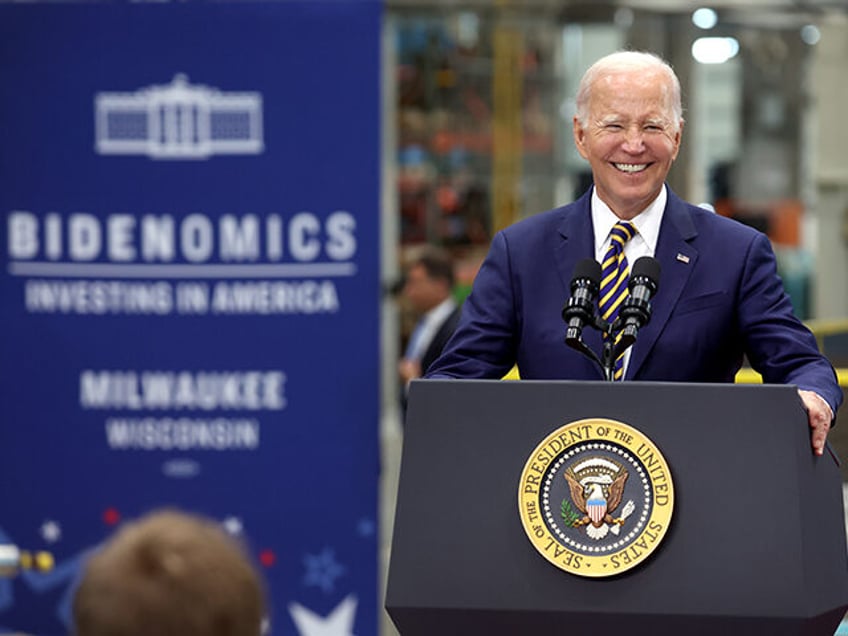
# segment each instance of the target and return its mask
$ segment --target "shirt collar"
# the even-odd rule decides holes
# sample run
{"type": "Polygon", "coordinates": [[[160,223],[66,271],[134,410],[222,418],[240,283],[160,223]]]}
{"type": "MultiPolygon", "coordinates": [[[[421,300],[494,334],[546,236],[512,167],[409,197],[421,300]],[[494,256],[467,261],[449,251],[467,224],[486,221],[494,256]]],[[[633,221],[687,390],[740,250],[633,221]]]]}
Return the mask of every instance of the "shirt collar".
{"type": "Polygon", "coordinates": [[[448,296],[447,298],[427,312],[426,313],[423,318],[428,325],[436,322],[442,322],[453,311],[456,306],[456,303],[452,296],[448,296]]]}
{"type": "MultiPolygon", "coordinates": [[[[645,209],[634,217],[631,222],[647,245],[651,254],[655,254],[659,231],[667,200],[667,191],[664,184],[659,194],[645,209]]],[[[614,225],[621,221],[599,197],[595,188],[593,188],[591,200],[591,212],[594,231],[595,252],[599,254],[605,244],[614,225]]]]}

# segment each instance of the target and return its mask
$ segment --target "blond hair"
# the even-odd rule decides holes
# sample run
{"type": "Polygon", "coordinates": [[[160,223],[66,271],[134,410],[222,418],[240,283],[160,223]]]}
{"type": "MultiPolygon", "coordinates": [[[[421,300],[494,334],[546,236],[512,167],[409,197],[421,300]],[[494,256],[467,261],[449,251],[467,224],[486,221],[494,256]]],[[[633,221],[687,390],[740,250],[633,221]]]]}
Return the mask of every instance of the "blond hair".
{"type": "Polygon", "coordinates": [[[136,522],[127,524],[98,552],[86,564],[82,581],[76,593],[73,606],[76,634],[83,636],[259,636],[264,613],[264,594],[260,578],[241,545],[223,531],[219,525],[204,518],[172,510],[153,513],[136,522]]]}

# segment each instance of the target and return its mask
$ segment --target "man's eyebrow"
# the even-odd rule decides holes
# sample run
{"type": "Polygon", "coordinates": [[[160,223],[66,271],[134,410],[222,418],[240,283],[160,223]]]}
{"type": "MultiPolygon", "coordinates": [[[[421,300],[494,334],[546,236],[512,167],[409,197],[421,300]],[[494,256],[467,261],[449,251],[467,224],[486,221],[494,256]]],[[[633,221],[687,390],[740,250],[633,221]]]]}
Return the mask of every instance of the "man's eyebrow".
{"type": "Polygon", "coordinates": [[[597,120],[597,123],[604,125],[614,123],[621,123],[621,117],[617,115],[607,115],[597,120]]]}

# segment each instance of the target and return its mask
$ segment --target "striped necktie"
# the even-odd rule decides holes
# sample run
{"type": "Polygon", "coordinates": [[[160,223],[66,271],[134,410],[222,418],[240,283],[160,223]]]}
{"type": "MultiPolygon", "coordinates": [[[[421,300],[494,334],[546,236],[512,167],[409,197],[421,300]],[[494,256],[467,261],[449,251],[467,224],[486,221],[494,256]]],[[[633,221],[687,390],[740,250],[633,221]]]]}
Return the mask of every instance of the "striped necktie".
{"type": "MultiPolygon", "coordinates": [[[[629,269],[624,250],[624,244],[636,234],[635,228],[628,222],[619,222],[612,229],[610,234],[611,240],[602,265],[602,276],[600,290],[599,308],[602,318],[611,324],[616,320],[622,302],[628,294],[628,283],[629,269]]],[[[623,378],[623,352],[615,361],[613,380],[618,381],[623,378]]],[[[612,334],[616,343],[619,334],[612,334]]]]}

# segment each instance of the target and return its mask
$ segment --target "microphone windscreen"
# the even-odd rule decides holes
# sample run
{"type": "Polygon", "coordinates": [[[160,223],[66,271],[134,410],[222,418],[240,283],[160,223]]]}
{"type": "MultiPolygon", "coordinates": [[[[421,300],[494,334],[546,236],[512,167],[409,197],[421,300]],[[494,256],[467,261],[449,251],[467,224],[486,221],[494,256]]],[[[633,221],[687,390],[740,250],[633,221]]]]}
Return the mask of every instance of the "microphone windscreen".
{"type": "Polygon", "coordinates": [[[583,279],[588,279],[596,285],[600,284],[601,277],[602,273],[601,266],[595,259],[588,258],[578,262],[575,266],[572,280],[583,279]]]}
{"type": "Polygon", "coordinates": [[[658,260],[649,256],[644,256],[637,259],[632,266],[630,274],[630,279],[632,280],[638,277],[644,277],[650,280],[655,286],[658,285],[661,271],[661,267],[658,260]]]}

